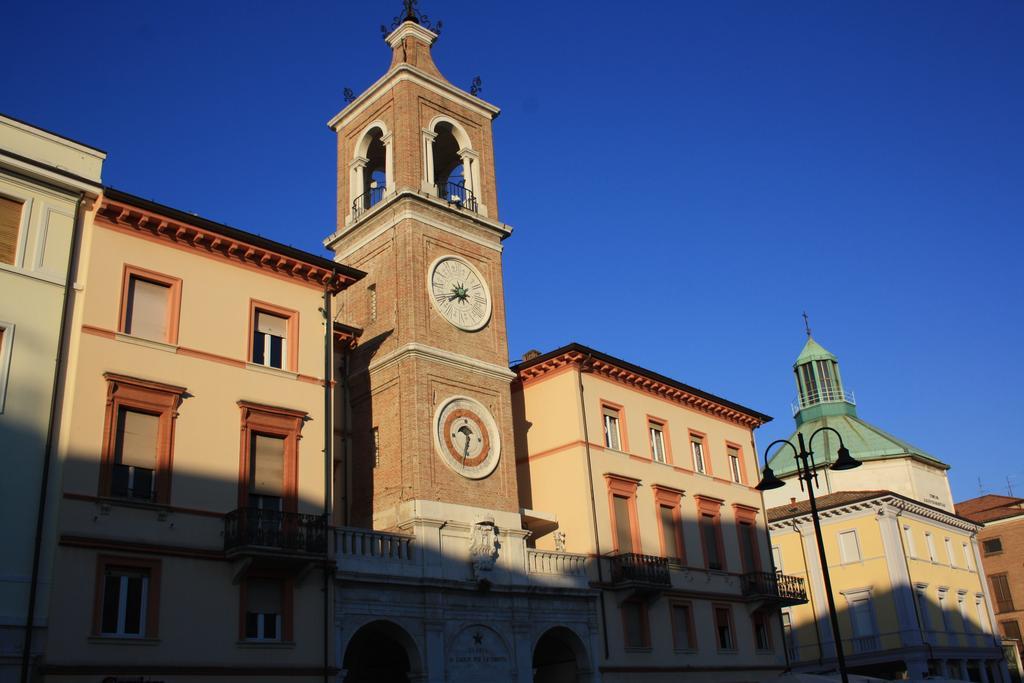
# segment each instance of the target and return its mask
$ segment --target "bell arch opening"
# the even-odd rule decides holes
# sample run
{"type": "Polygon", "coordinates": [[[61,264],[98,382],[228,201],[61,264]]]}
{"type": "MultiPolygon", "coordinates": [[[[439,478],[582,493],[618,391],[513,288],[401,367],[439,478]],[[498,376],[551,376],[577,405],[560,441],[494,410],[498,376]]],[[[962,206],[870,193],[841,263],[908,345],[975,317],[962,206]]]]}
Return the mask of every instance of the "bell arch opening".
{"type": "Polygon", "coordinates": [[[468,137],[463,130],[448,120],[440,120],[432,128],[433,139],[430,148],[430,167],[432,171],[433,183],[437,196],[452,205],[478,212],[478,199],[477,194],[478,182],[474,165],[475,153],[470,149],[468,137]]]}
{"type": "Polygon", "coordinates": [[[388,190],[392,173],[390,166],[390,136],[386,132],[382,125],[373,125],[364,133],[356,147],[354,159],[352,163],[352,216],[356,217],[381,201],[388,190]]]}
{"type": "Polygon", "coordinates": [[[398,625],[387,621],[375,621],[361,627],[352,637],[346,647],[343,662],[343,667],[346,673],[344,683],[405,683],[417,679],[423,673],[418,650],[411,636],[398,625]]]}

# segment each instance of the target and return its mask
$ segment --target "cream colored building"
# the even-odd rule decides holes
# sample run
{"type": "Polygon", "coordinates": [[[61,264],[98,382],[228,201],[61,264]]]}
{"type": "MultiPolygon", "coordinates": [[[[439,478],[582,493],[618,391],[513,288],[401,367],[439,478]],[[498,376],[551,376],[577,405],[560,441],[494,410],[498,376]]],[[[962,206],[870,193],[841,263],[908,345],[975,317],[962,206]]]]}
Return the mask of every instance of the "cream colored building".
{"type": "Polygon", "coordinates": [[[50,609],[50,644],[42,668],[46,681],[149,680],[295,681],[324,679],[333,664],[330,638],[328,544],[330,448],[334,430],[324,404],[330,397],[330,350],[335,342],[330,304],[333,294],[361,278],[361,272],[294,248],[108,188],[99,201],[84,233],[76,282],[59,453],[63,471],[55,581],[50,609]]]}
{"type": "MultiPolygon", "coordinates": [[[[812,451],[817,481],[816,496],[846,662],[851,671],[886,678],[942,676],[954,679],[1003,683],[1008,678],[977,547],[978,525],[955,514],[947,477],[948,465],[908,443],[859,418],[853,394],[845,388],[836,357],[809,337],[794,366],[799,396],[793,406],[797,430],[788,440],[796,445],[798,432],[812,451]],[[846,471],[829,470],[842,444],[862,466],[846,471]]],[[[765,492],[776,569],[803,578],[809,588],[810,602],[783,610],[790,661],[796,670],[812,672],[834,671],[837,659],[806,487],[799,484],[794,450],[782,444],[769,457],[768,466],[786,485],[765,492]]]]}
{"type": "MultiPolygon", "coordinates": [[[[1009,680],[999,638],[993,631],[994,620],[976,542],[978,526],[965,519],[886,490],[841,492],[827,495],[818,500],[824,540],[846,662],[852,672],[888,678],[938,676],[961,680],[1005,683],[1009,680]]],[[[826,672],[835,668],[835,649],[828,613],[821,568],[807,502],[768,509],[775,564],[780,571],[803,578],[810,590],[810,602],[783,610],[789,656],[795,670],[826,672]]]]}
{"type": "Polygon", "coordinates": [[[805,602],[802,580],[773,573],[767,540],[766,521],[760,493],[753,488],[758,476],[753,430],[771,419],[760,413],[586,347],[573,344],[542,355],[533,353],[513,368],[519,379],[513,397],[520,502],[537,548],[583,554],[591,558],[588,578],[600,589],[601,673],[604,681],[664,680],[747,681],[773,677],[786,666],[778,607],[805,602]]]}
{"type": "Polygon", "coordinates": [[[6,475],[0,480],[0,496],[6,512],[0,567],[0,682],[19,680],[22,665],[29,666],[46,644],[56,519],[46,511],[54,503],[61,473],[59,465],[50,457],[58,387],[55,381],[63,350],[62,336],[70,258],[87,211],[99,193],[104,152],[5,116],[0,116],[0,442],[6,475]],[[26,642],[33,656],[23,660],[26,642]]]}

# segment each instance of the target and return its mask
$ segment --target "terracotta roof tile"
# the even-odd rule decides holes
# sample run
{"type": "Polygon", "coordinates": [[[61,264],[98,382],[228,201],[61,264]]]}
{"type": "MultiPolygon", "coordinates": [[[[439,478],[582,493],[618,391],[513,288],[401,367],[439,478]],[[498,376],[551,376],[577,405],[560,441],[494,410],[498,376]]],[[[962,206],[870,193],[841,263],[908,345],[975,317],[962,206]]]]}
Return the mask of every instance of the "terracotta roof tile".
{"type": "MultiPolygon", "coordinates": [[[[866,491],[842,491],[826,495],[816,499],[817,506],[819,511],[848,504],[871,499],[884,495],[893,495],[890,490],[868,490],[866,491]]],[[[767,510],[768,521],[775,521],[786,518],[810,513],[810,503],[806,500],[775,507],[767,510]]]]}

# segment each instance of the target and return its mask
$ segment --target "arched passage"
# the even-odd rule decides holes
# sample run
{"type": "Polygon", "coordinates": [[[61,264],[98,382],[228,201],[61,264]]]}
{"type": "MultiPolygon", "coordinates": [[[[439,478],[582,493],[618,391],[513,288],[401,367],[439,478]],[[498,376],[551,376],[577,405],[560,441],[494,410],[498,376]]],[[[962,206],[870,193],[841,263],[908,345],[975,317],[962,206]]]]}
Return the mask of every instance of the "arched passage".
{"type": "Polygon", "coordinates": [[[343,663],[346,672],[345,683],[407,683],[421,672],[420,658],[414,641],[404,629],[388,621],[375,621],[361,627],[353,636],[346,647],[343,663]]]}
{"type": "Polygon", "coordinates": [[[393,189],[393,173],[391,155],[391,136],[381,122],[372,125],[363,133],[355,147],[355,154],[350,166],[351,173],[350,182],[350,189],[352,197],[352,216],[356,217],[381,201],[386,194],[393,189]]]}
{"type": "Polygon", "coordinates": [[[545,632],[537,642],[534,648],[533,659],[534,683],[577,683],[577,681],[590,679],[580,674],[587,674],[590,670],[586,649],[579,637],[567,627],[555,627],[545,632]]]}

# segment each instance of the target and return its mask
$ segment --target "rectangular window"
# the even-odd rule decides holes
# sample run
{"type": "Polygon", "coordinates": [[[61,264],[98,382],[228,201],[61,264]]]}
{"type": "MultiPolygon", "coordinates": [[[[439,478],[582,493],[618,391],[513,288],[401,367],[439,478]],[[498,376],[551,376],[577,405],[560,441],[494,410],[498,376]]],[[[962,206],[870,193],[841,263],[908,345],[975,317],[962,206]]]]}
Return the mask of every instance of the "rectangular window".
{"type": "Polygon", "coordinates": [[[691,447],[693,458],[693,463],[694,471],[702,474],[706,474],[706,466],[703,437],[695,435],[691,435],[691,447]]]}
{"type": "Polygon", "coordinates": [[[277,512],[282,512],[285,442],[283,437],[253,433],[251,437],[250,460],[249,503],[251,507],[277,512]]]}
{"type": "Polygon", "coordinates": [[[964,561],[964,565],[965,569],[969,571],[973,571],[973,568],[971,560],[971,554],[970,549],[968,543],[962,543],[962,550],[964,561]]]}
{"type": "Polygon", "coordinates": [[[707,569],[719,570],[723,569],[723,559],[721,555],[720,531],[717,521],[717,516],[704,513],[700,517],[700,527],[706,560],[707,569]]]}
{"type": "Polygon", "coordinates": [[[0,263],[14,265],[16,260],[18,241],[22,217],[23,203],[6,197],[0,197],[0,263]]]}
{"type": "Polygon", "coordinates": [[[839,535],[839,540],[841,559],[843,564],[861,561],[861,554],[856,530],[842,532],[839,535]]]}
{"type": "Polygon", "coordinates": [[[957,565],[952,545],[951,539],[947,537],[944,539],[944,543],[947,559],[950,566],[955,568],[957,565]]]}
{"type": "Polygon", "coordinates": [[[958,594],[958,609],[961,619],[962,628],[964,633],[968,633],[973,629],[967,614],[966,603],[966,591],[960,591],[958,594]]]}
{"type": "Polygon", "coordinates": [[[640,601],[629,600],[622,603],[621,608],[621,615],[623,624],[625,647],[633,649],[650,647],[649,631],[648,627],[646,606],[640,601]]]}
{"type": "Polygon", "coordinates": [[[770,651],[772,648],[768,618],[765,613],[760,611],[755,613],[751,616],[756,649],[762,651],[770,651]]]}
{"type": "Polygon", "coordinates": [[[823,400],[827,401],[834,400],[836,397],[831,370],[831,361],[819,360],[817,364],[818,373],[821,379],[821,391],[823,400]]]}
{"type": "Polygon", "coordinates": [[[93,629],[94,635],[129,638],[157,638],[160,561],[100,555],[97,559],[97,573],[96,596],[93,629]]]}
{"type": "Polygon", "coordinates": [[[817,402],[819,398],[817,384],[814,374],[812,365],[808,363],[801,366],[806,399],[805,400],[805,405],[817,402]]]}
{"type": "Polygon", "coordinates": [[[1020,652],[1024,653],[1024,642],[1022,642],[1022,634],[1018,622],[1014,620],[1000,622],[1000,627],[1005,638],[1015,641],[1016,646],[1020,652]]]}
{"type": "Polygon", "coordinates": [[[990,575],[990,579],[993,589],[993,595],[996,606],[996,611],[1000,613],[1014,611],[1014,605],[1010,588],[1006,574],[990,575]]]}
{"type": "Polygon", "coordinates": [[[916,546],[914,540],[914,536],[909,525],[904,525],[903,530],[906,543],[906,551],[909,557],[916,559],[917,557],[916,546]]]}
{"type": "Polygon", "coordinates": [[[140,637],[144,636],[149,585],[149,571],[117,567],[107,567],[104,580],[101,634],[106,635],[129,636],[140,637]]]}
{"type": "Polygon", "coordinates": [[[663,546],[666,557],[678,561],[684,556],[679,542],[680,532],[676,519],[676,506],[660,505],[658,507],[661,524],[663,546]]]}
{"type": "Polygon", "coordinates": [[[917,585],[915,588],[916,605],[921,625],[924,630],[931,630],[932,626],[928,609],[928,600],[925,585],[917,585]]]}
{"type": "Polygon", "coordinates": [[[170,504],[171,467],[172,457],[171,449],[178,406],[187,389],[105,372],[108,389],[101,457],[100,496],[124,498],[170,504]]]}
{"type": "Polygon", "coordinates": [[[927,532],[925,534],[926,547],[928,554],[929,561],[936,562],[937,556],[933,537],[931,533],[927,532]]]}
{"type": "Polygon", "coordinates": [[[984,555],[987,556],[1000,553],[1003,551],[1002,543],[1000,538],[992,538],[981,541],[984,555]]]}
{"type": "Polygon", "coordinates": [[[687,603],[670,603],[673,640],[674,649],[679,650],[689,650],[696,649],[696,643],[695,639],[691,605],[687,603]]]}
{"type": "Polygon", "coordinates": [[[661,423],[650,421],[648,425],[650,438],[652,459],[656,462],[663,463],[667,463],[664,435],[663,431],[664,427],[661,423]]]}
{"type": "Polygon", "coordinates": [[[727,447],[728,459],[730,467],[730,472],[732,477],[732,481],[738,483],[742,483],[742,471],[739,454],[739,450],[734,447],[731,446],[727,447]]]}
{"type": "Polygon", "coordinates": [[[614,494],[613,499],[617,551],[621,553],[627,553],[634,552],[634,546],[631,519],[631,511],[632,499],[614,494]]]}
{"type": "Polygon", "coordinates": [[[735,640],[733,630],[731,615],[731,608],[727,606],[714,606],[714,613],[715,625],[717,640],[717,645],[719,650],[731,650],[735,649],[735,640]]]}
{"type": "Polygon", "coordinates": [[[781,612],[783,633],[790,660],[795,661],[799,661],[799,648],[796,633],[792,626],[792,618],[790,612],[781,612]]]}
{"type": "Polygon", "coordinates": [[[976,609],[979,629],[984,631],[989,623],[986,608],[985,608],[983,595],[980,594],[976,594],[976,609]]]}
{"type": "Polygon", "coordinates": [[[877,649],[877,636],[872,611],[872,606],[869,598],[863,598],[850,601],[850,615],[854,638],[854,652],[864,652],[877,649]]]}
{"type": "Polygon", "coordinates": [[[620,414],[619,410],[608,406],[603,406],[603,416],[605,443],[606,447],[616,450],[621,450],[621,443],[619,423],[620,423],[620,414]]]}
{"type": "Polygon", "coordinates": [[[143,500],[152,500],[154,492],[154,477],[157,465],[158,447],[159,416],[122,407],[118,412],[116,441],[110,491],[111,496],[127,497],[143,500]]]}
{"type": "Polygon", "coordinates": [[[256,322],[253,334],[252,359],[253,364],[276,368],[284,368],[287,349],[287,338],[288,318],[257,310],[256,315],[256,322]]]}
{"type": "Polygon", "coordinates": [[[279,580],[256,578],[246,580],[245,631],[244,635],[246,640],[277,641],[282,640],[283,602],[283,582],[279,580]]]}
{"type": "Polygon", "coordinates": [[[948,595],[948,590],[940,588],[938,594],[938,606],[942,622],[943,630],[948,633],[952,633],[952,626],[950,620],[951,616],[948,609],[947,599],[948,595]]]}
{"type": "Polygon", "coordinates": [[[758,555],[758,545],[756,535],[756,528],[754,524],[747,522],[738,522],[737,525],[740,549],[741,561],[744,572],[752,572],[759,571],[760,567],[758,555]]]}
{"type": "Polygon", "coordinates": [[[147,280],[135,275],[130,275],[128,287],[128,303],[125,320],[124,333],[157,341],[167,341],[169,337],[170,321],[170,307],[171,287],[165,284],[147,280]]]}
{"type": "Polygon", "coordinates": [[[774,565],[774,570],[779,573],[785,572],[784,570],[782,558],[781,551],[779,546],[772,546],[771,550],[773,563],[774,565]]]}

